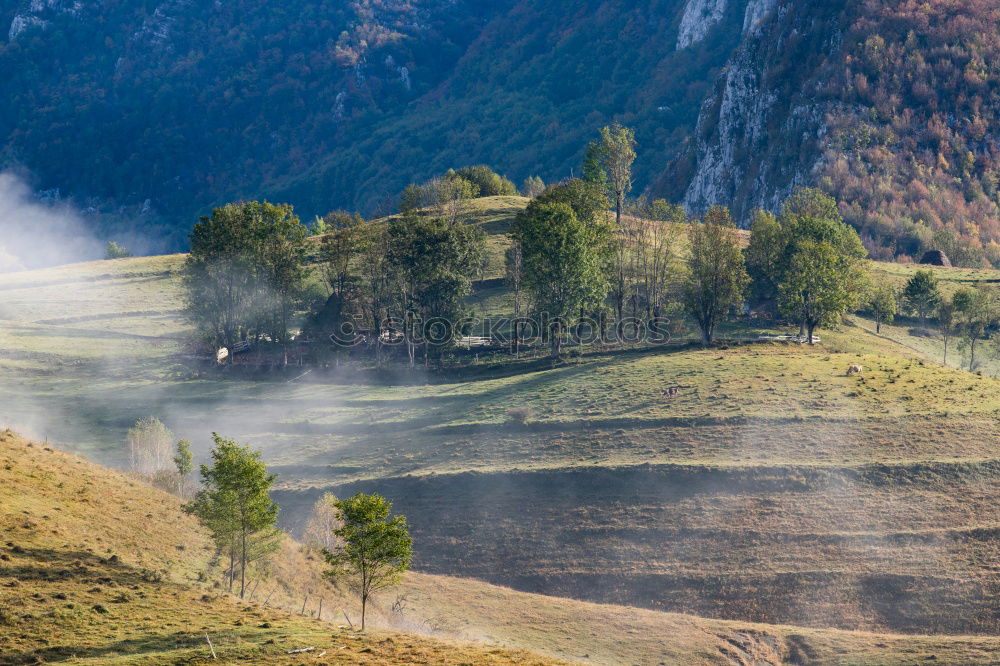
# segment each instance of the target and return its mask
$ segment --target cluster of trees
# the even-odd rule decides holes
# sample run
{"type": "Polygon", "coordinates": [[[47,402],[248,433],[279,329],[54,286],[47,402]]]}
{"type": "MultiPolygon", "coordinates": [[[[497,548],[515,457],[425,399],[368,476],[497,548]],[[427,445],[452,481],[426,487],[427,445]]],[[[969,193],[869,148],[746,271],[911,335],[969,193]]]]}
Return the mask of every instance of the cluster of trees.
{"type": "Polygon", "coordinates": [[[473,278],[481,273],[485,256],[486,234],[479,228],[461,221],[410,210],[390,219],[384,224],[365,224],[339,216],[345,223],[323,239],[319,254],[323,273],[331,292],[325,303],[314,313],[306,327],[306,334],[323,345],[331,337],[343,346],[352,346],[362,339],[374,350],[376,363],[381,363],[383,350],[398,335],[404,339],[409,365],[415,365],[418,348],[422,348],[425,365],[433,359],[440,363],[446,350],[461,332],[456,327],[466,313],[465,298],[469,295],[473,278]]]}
{"type": "MultiPolygon", "coordinates": [[[[218,556],[226,561],[224,572],[229,592],[245,598],[249,579],[266,577],[270,560],[280,549],[284,535],[277,527],[278,507],[269,496],[276,477],[269,473],[260,453],[214,433],[211,462],[200,466],[202,486],[192,501],[185,505],[185,511],[195,516],[214,538],[218,556]]],[[[323,574],[330,580],[345,580],[359,594],[362,610],[361,629],[364,630],[367,605],[372,595],[397,583],[412,561],[412,539],[405,516],[391,516],[392,504],[380,495],[359,493],[342,501],[327,493],[316,503],[305,533],[306,543],[319,549],[330,568],[323,574]]]]}
{"type": "Polygon", "coordinates": [[[584,178],[549,187],[519,215],[510,234],[512,247],[507,256],[508,278],[515,290],[515,308],[521,308],[520,288],[531,295],[531,308],[551,318],[548,328],[553,355],[558,355],[566,324],[595,318],[604,340],[603,311],[609,302],[616,316],[618,341],[624,339],[620,328],[628,315],[648,330],[658,326],[663,316],[681,306],[698,326],[703,342],[712,343],[718,325],[746,302],[767,306],[800,325],[802,334],[811,342],[816,327],[832,325],[846,312],[859,306],[871,290],[863,261],[867,254],[856,232],[844,222],[834,200],[815,189],[800,189],[786,202],[780,216],[760,211],[752,226],[749,247],[744,252],[734,221],[725,207],[713,207],[699,220],[689,220],[681,208],[659,201],[640,206],[635,217],[626,214],[626,197],[632,186],[631,165],[635,158],[635,138],[630,129],[615,124],[603,129],[599,139],[589,145],[583,167],[584,178]],[[606,213],[612,202],[616,213],[612,221],[606,213]]]}
{"type": "MultiPolygon", "coordinates": [[[[400,213],[414,213],[421,209],[432,208],[438,209],[439,215],[443,217],[455,210],[460,210],[457,202],[478,197],[501,196],[511,196],[519,194],[517,188],[512,181],[498,174],[486,165],[476,165],[455,170],[450,168],[443,176],[431,180],[421,185],[411,184],[404,190],[400,205],[400,213]]],[[[534,185],[530,178],[526,183],[534,185]]]]}
{"type": "MultiPolygon", "coordinates": [[[[714,206],[698,219],[689,218],[682,207],[659,200],[629,201],[637,143],[632,129],[616,124],[604,128],[586,150],[581,177],[545,187],[540,181],[525,184],[539,191],[511,225],[506,260],[506,279],[513,294],[512,351],[518,354],[528,322],[558,358],[570,333],[620,345],[630,339],[626,326],[655,340],[671,334],[687,319],[698,326],[703,343],[713,343],[720,325],[734,316],[756,311],[798,325],[803,339],[813,343],[816,329],[836,325],[845,313],[864,307],[873,314],[878,330],[904,308],[914,309],[922,321],[939,314],[940,299],[927,296],[930,273],[918,272],[901,295],[885,284],[874,285],[866,269],[867,250],[857,232],[843,218],[837,202],[819,190],[802,188],[789,197],[778,214],[759,210],[753,217],[748,242],[725,207],[714,206]]],[[[313,359],[339,362],[345,348],[372,350],[377,365],[404,347],[408,365],[442,363],[451,346],[462,334],[473,280],[483,274],[487,240],[482,228],[465,222],[452,206],[478,194],[514,194],[514,185],[483,165],[450,171],[427,184],[406,188],[399,213],[378,224],[367,224],[359,215],[336,211],[317,221],[312,231],[323,235],[314,252],[329,295],[306,318],[302,339],[315,341],[313,359]]],[[[190,315],[208,339],[230,348],[242,341],[289,343],[292,315],[306,307],[306,230],[288,205],[244,201],[219,208],[195,226],[185,273],[190,315]]],[[[948,302],[958,322],[946,338],[961,337],[973,368],[982,355],[979,343],[992,329],[992,299],[976,291],[948,302]]]]}
{"type": "Polygon", "coordinates": [[[1000,39],[995,28],[1000,17],[1000,8],[980,0],[960,0],[946,3],[898,3],[888,6],[860,3],[853,8],[853,22],[844,39],[844,58],[830,62],[825,88],[839,103],[831,117],[831,141],[822,176],[827,190],[836,193],[846,219],[859,230],[874,259],[918,258],[927,249],[944,249],[956,266],[1000,265],[1000,160],[989,138],[989,129],[1000,122],[1000,110],[995,91],[1000,75],[988,65],[1000,55],[1000,39]]]}
{"type": "Polygon", "coordinates": [[[308,232],[289,205],[255,201],[229,204],[215,209],[195,225],[190,238],[191,249],[186,261],[184,279],[187,295],[187,314],[206,340],[231,349],[241,341],[267,341],[277,344],[288,343],[291,318],[300,303],[307,274],[305,263],[305,242],[308,232]]]}
{"type": "Polygon", "coordinates": [[[1000,358],[1000,340],[997,336],[997,328],[1000,323],[1000,295],[995,288],[984,285],[959,288],[950,295],[943,293],[932,269],[916,271],[900,291],[887,284],[877,288],[869,306],[879,331],[882,323],[891,323],[897,314],[904,313],[917,317],[923,326],[933,320],[943,345],[943,363],[947,364],[951,342],[957,341],[969,371],[976,371],[988,359],[1000,358]]]}

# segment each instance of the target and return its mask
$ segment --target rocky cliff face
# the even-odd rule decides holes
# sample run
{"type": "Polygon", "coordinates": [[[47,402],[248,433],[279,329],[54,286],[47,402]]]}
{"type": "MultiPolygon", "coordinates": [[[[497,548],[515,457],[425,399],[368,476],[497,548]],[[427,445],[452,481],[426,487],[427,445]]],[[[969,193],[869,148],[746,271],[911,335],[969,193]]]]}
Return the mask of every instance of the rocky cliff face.
{"type": "Polygon", "coordinates": [[[727,6],[727,0],[688,0],[679,27],[677,45],[678,50],[686,48],[703,40],[709,32],[713,28],[723,19],[727,6]]]}
{"type": "Polygon", "coordinates": [[[737,219],[745,222],[755,208],[776,209],[795,186],[808,183],[821,157],[826,128],[825,119],[830,106],[817,73],[838,51],[842,34],[838,12],[827,3],[822,7],[790,0],[753,0],[747,5],[744,22],[745,38],[717,83],[715,91],[703,104],[693,149],[694,169],[682,201],[693,213],[701,213],[714,204],[728,205],[737,219]]]}

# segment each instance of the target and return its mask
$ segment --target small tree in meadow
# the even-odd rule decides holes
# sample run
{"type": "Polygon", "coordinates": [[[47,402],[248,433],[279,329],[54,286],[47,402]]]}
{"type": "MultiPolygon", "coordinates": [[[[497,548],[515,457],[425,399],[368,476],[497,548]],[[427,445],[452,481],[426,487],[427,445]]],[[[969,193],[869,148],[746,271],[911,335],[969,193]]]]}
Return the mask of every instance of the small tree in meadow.
{"type": "Polygon", "coordinates": [[[212,534],[220,551],[229,557],[228,579],[231,592],[238,573],[240,598],[244,597],[247,585],[247,571],[252,564],[259,564],[280,547],[280,533],[276,527],[278,507],[268,495],[275,478],[269,474],[260,453],[213,433],[214,447],[211,453],[212,464],[201,466],[203,488],[184,509],[197,517],[212,534]]]}
{"type": "Polygon", "coordinates": [[[191,448],[191,441],[184,439],[180,439],[177,444],[173,461],[177,471],[177,490],[178,494],[182,493],[188,476],[193,470],[193,454],[191,448]]]}
{"type": "Polygon", "coordinates": [[[995,325],[1000,317],[1000,312],[995,291],[985,287],[980,286],[974,289],[964,288],[957,291],[953,296],[953,304],[958,317],[958,329],[961,335],[961,345],[969,351],[969,363],[968,368],[970,372],[975,371],[980,361],[978,354],[981,342],[989,340],[991,328],[995,325]]]}
{"type": "Polygon", "coordinates": [[[937,280],[931,270],[918,270],[907,282],[903,292],[903,297],[907,306],[918,315],[922,324],[926,322],[927,316],[933,312],[940,302],[941,298],[937,280]]]}
{"type": "Polygon", "coordinates": [[[870,298],[869,306],[876,324],[876,332],[880,333],[881,323],[891,323],[897,313],[898,296],[896,290],[890,285],[885,284],[874,288],[870,298]]]}
{"type": "Polygon", "coordinates": [[[397,584],[412,562],[412,538],[409,533],[405,516],[390,517],[392,504],[380,495],[359,493],[353,497],[335,502],[334,506],[338,509],[343,525],[333,532],[344,543],[331,550],[323,550],[324,558],[331,567],[325,574],[326,578],[335,579],[341,576],[349,577],[350,583],[360,595],[362,605],[361,630],[365,630],[365,620],[368,601],[374,593],[397,584]]]}
{"type": "Polygon", "coordinates": [[[943,357],[943,363],[947,366],[949,343],[956,334],[956,311],[954,303],[952,299],[945,298],[939,303],[937,311],[937,320],[938,330],[942,340],[944,348],[943,357]]]}

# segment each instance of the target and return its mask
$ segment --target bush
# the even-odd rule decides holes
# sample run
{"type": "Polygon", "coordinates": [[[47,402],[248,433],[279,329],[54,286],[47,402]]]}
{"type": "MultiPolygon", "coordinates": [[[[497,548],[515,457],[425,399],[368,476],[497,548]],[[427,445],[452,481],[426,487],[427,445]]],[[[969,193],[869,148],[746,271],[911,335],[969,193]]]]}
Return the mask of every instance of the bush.
{"type": "Polygon", "coordinates": [[[453,173],[457,176],[473,184],[478,190],[478,195],[483,197],[492,196],[512,196],[518,193],[515,184],[508,179],[498,174],[486,165],[476,165],[459,169],[455,172],[449,172],[449,176],[453,173]]]}
{"type": "Polygon", "coordinates": [[[132,256],[131,252],[122,246],[113,241],[109,241],[106,247],[105,256],[105,260],[110,260],[123,258],[127,258],[132,256]]]}
{"type": "Polygon", "coordinates": [[[518,408],[513,408],[508,410],[507,414],[509,421],[515,423],[523,425],[527,423],[529,419],[534,415],[531,409],[524,407],[520,407],[518,408]]]}

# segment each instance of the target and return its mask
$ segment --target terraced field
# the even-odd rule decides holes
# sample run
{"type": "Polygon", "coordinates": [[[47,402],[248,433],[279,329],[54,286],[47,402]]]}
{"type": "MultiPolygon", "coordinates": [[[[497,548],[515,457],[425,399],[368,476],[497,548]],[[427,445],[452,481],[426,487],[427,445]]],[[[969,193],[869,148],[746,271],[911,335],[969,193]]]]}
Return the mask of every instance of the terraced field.
{"type": "MultiPolygon", "coordinates": [[[[911,336],[904,324],[874,336],[871,323],[857,317],[838,331],[822,331],[823,344],[815,348],[783,343],[736,344],[709,350],[681,343],[656,348],[575,350],[563,365],[530,358],[501,365],[484,362],[438,375],[418,371],[278,373],[252,377],[206,369],[187,356],[176,271],[180,256],[105,262],[0,277],[0,421],[107,463],[121,462],[125,429],[140,416],[156,414],[204,453],[212,430],[262,448],[279,479],[284,521],[294,530],[319,491],[373,489],[392,497],[415,525],[418,571],[473,577],[527,591],[744,621],[922,634],[1000,634],[1000,520],[995,509],[1000,493],[1000,381],[942,366],[933,340],[911,336]],[[848,364],[861,362],[867,369],[863,378],[844,376],[848,364]],[[514,408],[531,410],[523,425],[508,415],[514,408]],[[663,398],[667,386],[680,386],[679,396],[663,398]]],[[[479,205],[498,254],[505,223],[523,202],[486,200],[479,205]]],[[[505,291],[495,284],[477,294],[484,312],[504,308],[505,291]]],[[[993,279],[993,272],[938,271],[947,284],[993,279]]],[[[896,280],[912,268],[877,265],[896,280]]]]}

